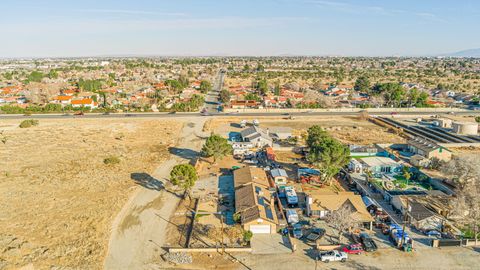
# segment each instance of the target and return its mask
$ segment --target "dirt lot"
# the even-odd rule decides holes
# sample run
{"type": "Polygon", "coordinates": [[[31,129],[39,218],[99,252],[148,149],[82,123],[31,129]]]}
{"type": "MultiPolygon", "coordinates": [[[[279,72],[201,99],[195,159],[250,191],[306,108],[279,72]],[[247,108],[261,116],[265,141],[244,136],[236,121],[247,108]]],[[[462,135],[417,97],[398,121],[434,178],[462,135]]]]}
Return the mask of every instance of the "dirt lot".
{"type": "Polygon", "coordinates": [[[0,122],[0,128],[8,138],[6,144],[0,144],[0,268],[11,269],[30,264],[40,270],[54,266],[88,269],[101,269],[105,254],[112,221],[137,186],[132,178],[136,175],[148,173],[169,156],[168,147],[175,144],[177,135],[183,124],[177,121],[138,119],[62,119],[60,120],[40,120],[40,126],[24,129],[18,128],[20,120],[8,120],[0,122]],[[108,165],[104,164],[104,159],[111,156],[118,157],[121,163],[108,165]]]}
{"type": "MultiPolygon", "coordinates": [[[[341,141],[348,144],[361,144],[384,143],[399,143],[404,142],[404,139],[394,134],[387,131],[388,130],[367,121],[358,120],[357,117],[339,116],[303,116],[297,117],[293,120],[278,117],[274,118],[270,117],[258,118],[260,122],[260,126],[264,128],[275,127],[290,127],[294,136],[299,136],[307,130],[311,125],[320,125],[332,135],[341,141]]],[[[205,126],[206,131],[213,131],[222,135],[226,136],[229,132],[233,131],[237,132],[241,130],[238,125],[243,118],[231,118],[227,119],[210,119],[205,126]]],[[[252,122],[253,118],[244,118],[252,122]]]]}

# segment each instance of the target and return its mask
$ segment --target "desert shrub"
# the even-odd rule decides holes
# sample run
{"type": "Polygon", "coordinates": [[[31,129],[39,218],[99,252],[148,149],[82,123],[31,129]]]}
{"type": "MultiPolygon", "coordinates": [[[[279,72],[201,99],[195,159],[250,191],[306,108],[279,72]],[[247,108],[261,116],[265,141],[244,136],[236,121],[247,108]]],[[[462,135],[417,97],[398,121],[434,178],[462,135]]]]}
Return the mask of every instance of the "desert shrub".
{"type": "Polygon", "coordinates": [[[39,121],[37,120],[31,119],[27,119],[29,120],[25,120],[20,123],[19,127],[22,128],[28,128],[33,126],[37,126],[39,123],[39,121]]]}
{"type": "Polygon", "coordinates": [[[120,159],[118,157],[114,156],[110,156],[108,157],[103,160],[104,164],[108,165],[112,165],[120,163],[120,159]]]}
{"type": "Polygon", "coordinates": [[[244,231],[243,234],[243,240],[248,243],[248,241],[249,243],[252,237],[253,237],[253,233],[250,231],[244,231]]]}
{"type": "Polygon", "coordinates": [[[241,222],[241,214],[239,213],[235,213],[234,212],[233,217],[234,222],[239,223],[241,222]]]}

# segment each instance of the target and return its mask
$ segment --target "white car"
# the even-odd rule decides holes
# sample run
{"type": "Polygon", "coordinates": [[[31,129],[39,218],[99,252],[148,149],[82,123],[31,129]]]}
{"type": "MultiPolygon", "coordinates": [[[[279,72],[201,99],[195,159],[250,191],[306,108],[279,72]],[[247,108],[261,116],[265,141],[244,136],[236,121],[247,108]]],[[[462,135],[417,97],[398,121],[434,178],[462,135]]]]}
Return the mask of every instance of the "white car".
{"type": "Polygon", "coordinates": [[[342,251],[333,250],[331,251],[323,252],[319,254],[319,260],[323,262],[327,263],[331,261],[337,261],[344,262],[347,260],[348,256],[348,254],[342,251]]]}

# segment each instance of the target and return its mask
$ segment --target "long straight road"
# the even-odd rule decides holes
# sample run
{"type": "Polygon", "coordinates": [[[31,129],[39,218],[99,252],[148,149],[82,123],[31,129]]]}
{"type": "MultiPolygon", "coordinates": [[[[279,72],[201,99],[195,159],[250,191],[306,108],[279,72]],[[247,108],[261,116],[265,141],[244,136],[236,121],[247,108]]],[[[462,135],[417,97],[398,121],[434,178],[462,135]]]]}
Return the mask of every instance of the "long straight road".
{"type": "MultiPolygon", "coordinates": [[[[178,113],[172,114],[170,113],[160,112],[158,113],[113,113],[106,115],[99,113],[86,113],[85,115],[81,116],[57,114],[34,114],[30,115],[6,114],[0,114],[0,120],[3,119],[54,119],[83,118],[125,118],[134,117],[157,118],[180,118],[203,117],[200,113],[178,113]]],[[[267,112],[264,110],[259,110],[259,112],[242,112],[242,111],[230,113],[209,112],[209,117],[237,117],[242,116],[246,117],[277,116],[285,116],[286,114],[294,116],[306,116],[310,117],[317,116],[354,116],[359,114],[359,111],[349,110],[342,111],[300,112],[294,110],[290,111],[287,109],[281,112],[267,112]]],[[[418,111],[398,112],[395,116],[415,116],[438,115],[446,114],[446,112],[433,110],[431,111],[418,111]]],[[[468,115],[475,116],[480,116],[480,111],[466,111],[464,112],[456,112],[456,115],[460,115],[464,116],[468,115]]],[[[371,115],[383,116],[387,116],[391,115],[391,112],[370,112],[371,115]]]]}
{"type": "Polygon", "coordinates": [[[212,88],[206,95],[205,100],[205,104],[203,108],[210,114],[213,114],[218,112],[217,107],[218,109],[219,101],[219,95],[224,83],[225,75],[224,69],[220,69],[217,74],[217,76],[213,84],[212,88]]]}

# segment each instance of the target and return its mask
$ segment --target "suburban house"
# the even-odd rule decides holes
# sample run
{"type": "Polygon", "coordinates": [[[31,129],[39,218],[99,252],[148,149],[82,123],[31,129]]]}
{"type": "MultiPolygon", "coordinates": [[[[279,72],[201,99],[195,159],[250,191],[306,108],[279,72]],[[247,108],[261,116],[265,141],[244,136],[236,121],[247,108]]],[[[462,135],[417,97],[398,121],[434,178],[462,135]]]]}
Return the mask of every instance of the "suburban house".
{"type": "Polygon", "coordinates": [[[248,142],[252,143],[256,147],[261,148],[267,146],[273,146],[273,139],[271,138],[268,130],[264,130],[256,126],[253,126],[248,128],[241,131],[240,134],[241,138],[243,142],[248,142]]]}
{"type": "Polygon", "coordinates": [[[325,218],[330,213],[339,209],[345,205],[350,207],[352,211],[351,217],[361,223],[368,226],[368,228],[372,229],[372,223],[374,220],[368,211],[360,195],[356,195],[352,192],[335,192],[328,190],[317,190],[315,191],[309,191],[306,195],[306,214],[309,216],[319,218],[325,218]]]}
{"type": "Polygon", "coordinates": [[[288,175],[284,169],[280,169],[278,168],[270,171],[272,177],[276,186],[280,186],[285,185],[287,184],[288,176],[288,175]]]}
{"type": "Polygon", "coordinates": [[[429,159],[435,158],[442,161],[449,161],[452,157],[452,152],[446,148],[443,147],[433,142],[419,137],[415,137],[415,138],[408,141],[408,151],[414,154],[417,154],[426,158],[429,159]]]}
{"type": "Polygon", "coordinates": [[[244,230],[250,231],[255,234],[272,234],[277,232],[278,221],[274,205],[274,198],[268,189],[261,185],[251,182],[250,183],[239,187],[235,192],[235,203],[236,213],[240,215],[240,222],[244,230]]]}
{"type": "Polygon", "coordinates": [[[71,104],[74,108],[87,107],[93,109],[98,107],[98,103],[93,100],[94,99],[88,98],[83,98],[85,99],[73,100],[72,99],[71,104]]]}
{"type": "Polygon", "coordinates": [[[369,172],[380,174],[380,173],[391,174],[400,172],[403,166],[403,165],[399,163],[388,157],[384,157],[372,156],[373,157],[368,157],[357,159],[353,159],[348,163],[348,168],[353,171],[362,172],[371,171],[369,172]]]}
{"type": "Polygon", "coordinates": [[[54,102],[57,103],[64,105],[68,105],[71,104],[71,103],[73,96],[69,95],[62,95],[55,97],[54,102]]]}
{"type": "Polygon", "coordinates": [[[274,205],[274,198],[269,189],[270,186],[268,178],[264,170],[257,167],[247,167],[249,166],[234,170],[235,203],[236,211],[240,216],[240,223],[245,230],[249,230],[253,233],[275,233],[277,229],[278,221],[274,205]]]}

